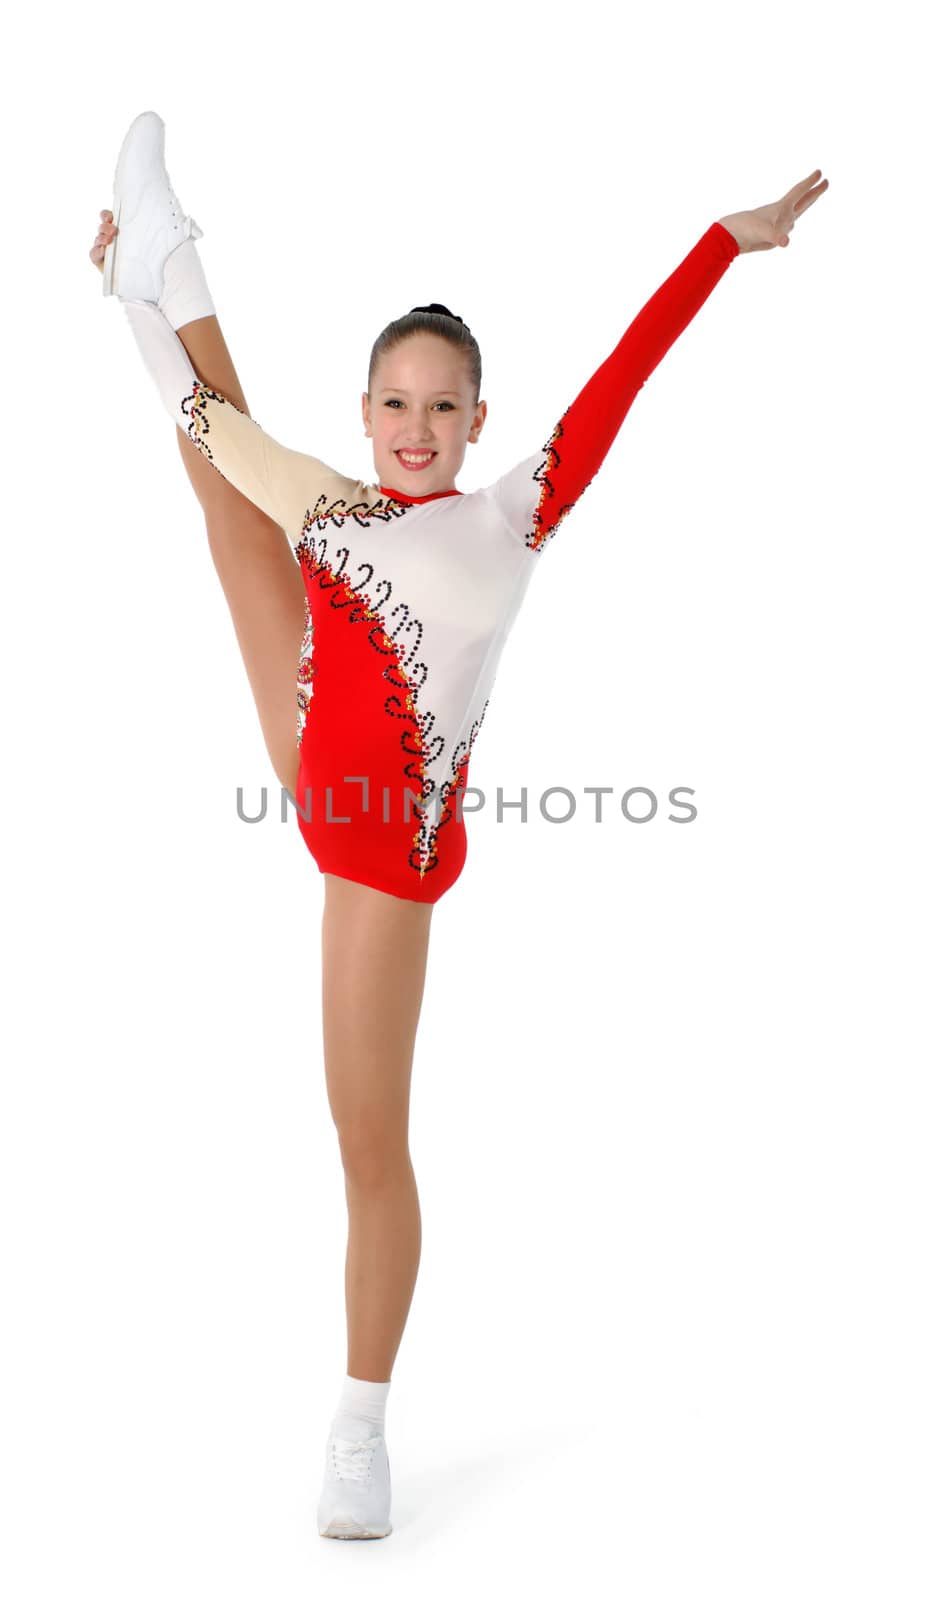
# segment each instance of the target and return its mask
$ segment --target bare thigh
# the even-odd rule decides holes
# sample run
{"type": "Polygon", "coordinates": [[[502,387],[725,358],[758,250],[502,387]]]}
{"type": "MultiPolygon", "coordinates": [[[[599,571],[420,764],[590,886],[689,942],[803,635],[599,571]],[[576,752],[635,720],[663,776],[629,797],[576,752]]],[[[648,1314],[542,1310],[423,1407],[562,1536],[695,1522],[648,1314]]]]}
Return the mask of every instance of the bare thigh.
{"type": "Polygon", "coordinates": [[[362,1162],[366,1173],[381,1160],[386,1170],[394,1155],[407,1149],[412,1059],[423,994],[433,906],[400,899],[326,872],[322,936],[323,1031],[327,1093],[346,1168],[362,1162]]]}
{"type": "Polygon", "coordinates": [[[295,794],[299,754],[297,743],[297,672],[306,623],[306,595],[300,567],[284,530],[224,480],[178,429],[181,450],[205,515],[210,552],[228,604],[270,760],[279,781],[295,794]]]}

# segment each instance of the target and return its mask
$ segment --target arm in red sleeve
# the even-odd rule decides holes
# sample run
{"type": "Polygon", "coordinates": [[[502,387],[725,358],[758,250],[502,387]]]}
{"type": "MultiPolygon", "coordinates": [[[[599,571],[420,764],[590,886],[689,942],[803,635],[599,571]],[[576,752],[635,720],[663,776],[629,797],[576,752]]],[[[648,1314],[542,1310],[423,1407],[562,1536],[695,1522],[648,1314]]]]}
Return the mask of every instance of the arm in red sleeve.
{"type": "Polygon", "coordinates": [[[714,222],[667,280],[646,303],[613,350],[560,418],[542,450],[531,455],[491,487],[505,517],[529,548],[541,551],[599,470],[639,390],[708,297],[739,251],[738,243],[722,223],[714,222]]]}

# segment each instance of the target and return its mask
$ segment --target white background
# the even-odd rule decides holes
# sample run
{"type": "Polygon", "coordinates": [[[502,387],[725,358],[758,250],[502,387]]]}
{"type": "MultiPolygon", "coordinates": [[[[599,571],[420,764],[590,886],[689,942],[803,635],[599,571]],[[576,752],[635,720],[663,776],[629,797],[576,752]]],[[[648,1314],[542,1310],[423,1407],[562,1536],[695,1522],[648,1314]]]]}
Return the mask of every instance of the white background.
{"type": "Polygon", "coordinates": [[[4,906],[8,947],[2,1121],[2,1584],[10,1600],[327,1596],[587,1593],[643,1600],[921,1596],[923,1588],[921,853],[921,174],[912,167],[919,71],[898,8],[696,6],[283,6],[269,2],[233,15],[215,6],[19,9],[4,64],[4,906]],[[602,469],[544,557],[508,645],[469,774],[490,805],[468,821],[469,862],[436,910],[413,1078],[411,1142],[423,1213],[422,1267],[387,1406],[395,1535],[370,1545],[319,1540],[314,1521],[324,1442],[345,1369],[343,1177],[324,1090],[320,1014],[321,878],[291,819],[244,825],[234,800],[278,793],[175,433],[88,255],[125,129],[146,108],[164,116],[173,186],[205,231],[199,252],[254,416],[268,432],[359,477],[373,471],[359,411],[372,339],[394,315],[435,298],[465,316],[482,344],[488,422],[457,486],[487,484],[540,443],[644,303],[716,217],[773,200],[819,165],[832,187],[797,224],[787,249],[739,257],[639,396],[602,469]],[[539,818],[537,796],[560,783],[577,793],[577,815],[559,826],[539,818]],[[660,810],[645,826],[623,818],[618,796],[634,784],[655,790],[660,810]],[[492,821],[493,797],[527,786],[528,824],[492,821]],[[694,788],[697,820],[672,824],[671,787],[694,788]],[[584,785],[612,785],[600,824],[584,785]]]}

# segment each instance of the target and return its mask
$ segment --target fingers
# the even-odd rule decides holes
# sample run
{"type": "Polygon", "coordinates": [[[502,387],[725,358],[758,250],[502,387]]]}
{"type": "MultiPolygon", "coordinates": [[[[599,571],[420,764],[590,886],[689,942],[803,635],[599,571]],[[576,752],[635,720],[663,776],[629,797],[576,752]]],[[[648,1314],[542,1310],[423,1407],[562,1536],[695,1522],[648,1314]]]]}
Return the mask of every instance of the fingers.
{"type": "Polygon", "coordinates": [[[820,197],[824,193],[828,186],[828,180],[824,179],[813,191],[805,194],[794,206],[795,214],[800,215],[820,197]]]}
{"type": "Polygon", "coordinates": [[[89,253],[91,261],[102,270],[105,251],[108,246],[119,230],[113,223],[112,219],[113,213],[109,210],[100,210],[101,223],[93,245],[89,253]]]}
{"type": "MultiPolygon", "coordinates": [[[[828,179],[821,179],[821,169],[815,169],[808,177],[797,184],[784,196],[777,209],[779,223],[783,224],[788,234],[792,228],[796,219],[801,216],[828,188],[828,179]]],[[[784,234],[780,234],[777,240],[778,245],[785,246],[790,242],[784,234]]]]}
{"type": "MultiPolygon", "coordinates": [[[[787,193],[784,198],[785,203],[789,202],[795,204],[797,200],[803,197],[821,175],[821,169],[815,169],[808,177],[795,185],[787,193]]],[[[828,185],[828,180],[824,180],[817,191],[821,194],[828,185]]]]}

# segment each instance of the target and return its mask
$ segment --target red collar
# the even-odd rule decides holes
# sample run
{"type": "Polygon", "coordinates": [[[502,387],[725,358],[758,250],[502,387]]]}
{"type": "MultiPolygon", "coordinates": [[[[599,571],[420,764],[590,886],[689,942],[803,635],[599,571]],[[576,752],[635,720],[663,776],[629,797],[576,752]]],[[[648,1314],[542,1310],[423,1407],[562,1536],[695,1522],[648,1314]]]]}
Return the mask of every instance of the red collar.
{"type": "Polygon", "coordinates": [[[438,498],[455,495],[459,495],[463,492],[456,489],[446,491],[439,491],[418,497],[411,496],[403,492],[380,484],[380,489],[383,494],[394,500],[412,503],[423,503],[438,498]]]}

